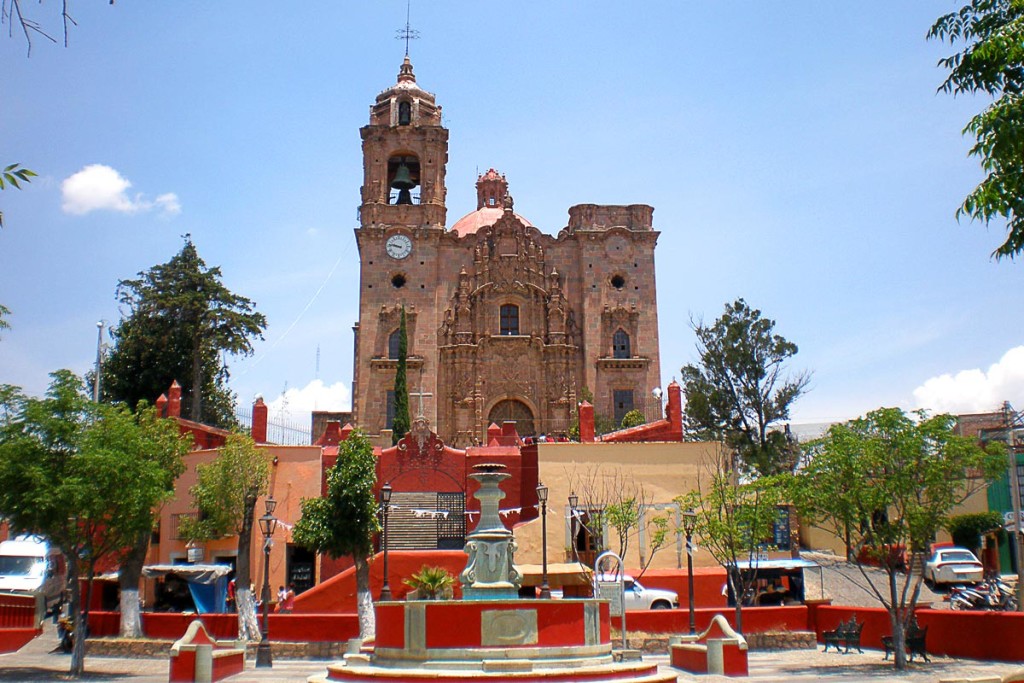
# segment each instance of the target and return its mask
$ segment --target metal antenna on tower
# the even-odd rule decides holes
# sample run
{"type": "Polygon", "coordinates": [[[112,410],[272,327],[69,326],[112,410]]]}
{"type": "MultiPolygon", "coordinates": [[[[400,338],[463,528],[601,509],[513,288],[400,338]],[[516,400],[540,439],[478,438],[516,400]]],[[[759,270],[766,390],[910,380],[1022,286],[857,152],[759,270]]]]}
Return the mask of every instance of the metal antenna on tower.
{"type": "Polygon", "coordinates": [[[418,39],[420,35],[418,30],[411,29],[410,22],[410,12],[411,0],[407,0],[407,19],[404,29],[396,29],[396,39],[403,40],[405,41],[405,56],[409,57],[409,40],[418,39]]]}

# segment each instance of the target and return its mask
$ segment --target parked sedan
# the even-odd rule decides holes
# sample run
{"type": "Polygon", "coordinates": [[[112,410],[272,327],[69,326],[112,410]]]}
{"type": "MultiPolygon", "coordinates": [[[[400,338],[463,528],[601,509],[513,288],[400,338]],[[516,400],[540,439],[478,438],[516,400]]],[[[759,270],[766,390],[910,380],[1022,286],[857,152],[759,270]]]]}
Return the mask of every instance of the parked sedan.
{"type": "Polygon", "coordinates": [[[981,582],[984,572],[982,564],[972,552],[963,548],[953,547],[937,549],[927,561],[924,567],[924,579],[933,585],[944,584],[963,584],[981,582]]]}

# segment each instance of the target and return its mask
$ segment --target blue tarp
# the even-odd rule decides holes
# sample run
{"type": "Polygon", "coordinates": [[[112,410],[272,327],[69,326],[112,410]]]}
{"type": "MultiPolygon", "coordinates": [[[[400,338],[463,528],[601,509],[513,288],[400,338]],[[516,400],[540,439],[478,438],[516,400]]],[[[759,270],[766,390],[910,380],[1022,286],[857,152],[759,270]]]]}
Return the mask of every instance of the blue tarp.
{"type": "Polygon", "coordinates": [[[160,578],[167,575],[174,575],[186,581],[198,613],[223,613],[227,611],[226,604],[228,576],[232,569],[229,565],[218,565],[184,564],[182,565],[151,565],[143,568],[143,576],[147,578],[160,578]]]}
{"type": "Polygon", "coordinates": [[[198,613],[221,613],[226,612],[226,588],[228,581],[226,576],[217,579],[212,583],[201,583],[191,580],[185,576],[187,582],[198,613]]]}

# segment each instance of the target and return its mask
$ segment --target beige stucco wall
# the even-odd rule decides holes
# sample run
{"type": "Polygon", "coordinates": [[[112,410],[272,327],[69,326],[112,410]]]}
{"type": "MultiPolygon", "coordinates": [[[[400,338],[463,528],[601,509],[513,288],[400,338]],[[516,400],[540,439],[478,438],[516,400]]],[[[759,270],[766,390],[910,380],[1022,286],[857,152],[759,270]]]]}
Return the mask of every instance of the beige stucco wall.
{"type": "MultiPolygon", "coordinates": [[[[635,481],[643,487],[646,500],[654,504],[668,504],[674,498],[696,489],[699,476],[706,479],[715,460],[720,445],[712,443],[676,443],[575,444],[565,443],[545,443],[538,446],[539,479],[549,488],[547,549],[549,562],[564,562],[566,549],[569,545],[569,512],[568,497],[573,490],[579,495],[581,507],[585,502],[584,490],[588,481],[611,483],[635,481]]],[[[519,548],[515,559],[520,563],[537,564],[541,562],[541,523],[538,519],[517,528],[515,532],[519,548]]],[[[682,547],[673,535],[667,546],[655,555],[651,568],[671,568],[686,562],[682,547]]],[[[628,568],[637,568],[640,563],[639,542],[636,536],[630,539],[625,559],[628,568]]],[[[694,559],[696,566],[711,566],[716,564],[707,553],[698,552],[694,559]]],[[[618,550],[616,538],[609,538],[612,550],[618,550]]],[[[591,488],[602,488],[600,483],[591,488]]]]}
{"type": "MultiPolygon", "coordinates": [[[[834,532],[831,528],[819,528],[805,524],[801,525],[801,545],[807,550],[832,552],[839,556],[845,556],[845,544],[842,538],[842,534],[834,532]]],[[[950,516],[976,513],[988,511],[987,494],[987,487],[983,486],[973,492],[960,504],[951,511],[950,516]]],[[[944,530],[940,530],[936,536],[936,542],[944,543],[952,541],[950,534],[944,530]]]]}
{"type": "MultiPolygon", "coordinates": [[[[279,522],[273,538],[270,560],[270,575],[272,595],[276,595],[277,587],[286,583],[286,548],[291,539],[291,527],[300,518],[301,499],[320,496],[321,472],[321,448],[317,446],[283,446],[267,445],[260,447],[271,461],[270,492],[278,502],[274,513],[279,522]]],[[[176,497],[164,505],[160,514],[160,543],[151,549],[149,563],[171,564],[177,558],[186,558],[187,550],[185,541],[172,539],[172,515],[194,511],[190,490],[197,480],[196,467],[215,459],[218,450],[199,450],[190,453],[184,458],[186,469],[176,484],[176,497]]],[[[258,525],[255,523],[251,549],[251,578],[259,590],[262,585],[264,574],[263,541],[258,525]]],[[[205,562],[213,562],[219,557],[232,557],[236,555],[238,539],[235,535],[203,544],[205,562]]],[[[265,498],[261,497],[257,502],[255,512],[257,518],[265,513],[265,498]]],[[[147,601],[152,599],[152,582],[146,582],[147,601]]]]}

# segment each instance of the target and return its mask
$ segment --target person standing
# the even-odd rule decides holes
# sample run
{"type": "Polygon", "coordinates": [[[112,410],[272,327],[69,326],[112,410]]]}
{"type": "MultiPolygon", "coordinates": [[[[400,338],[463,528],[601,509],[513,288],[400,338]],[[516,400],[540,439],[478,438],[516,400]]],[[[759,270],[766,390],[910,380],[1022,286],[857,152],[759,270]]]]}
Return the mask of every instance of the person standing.
{"type": "Polygon", "coordinates": [[[292,613],[296,596],[294,583],[290,583],[284,597],[284,599],[281,603],[281,613],[288,614],[292,613]]]}

